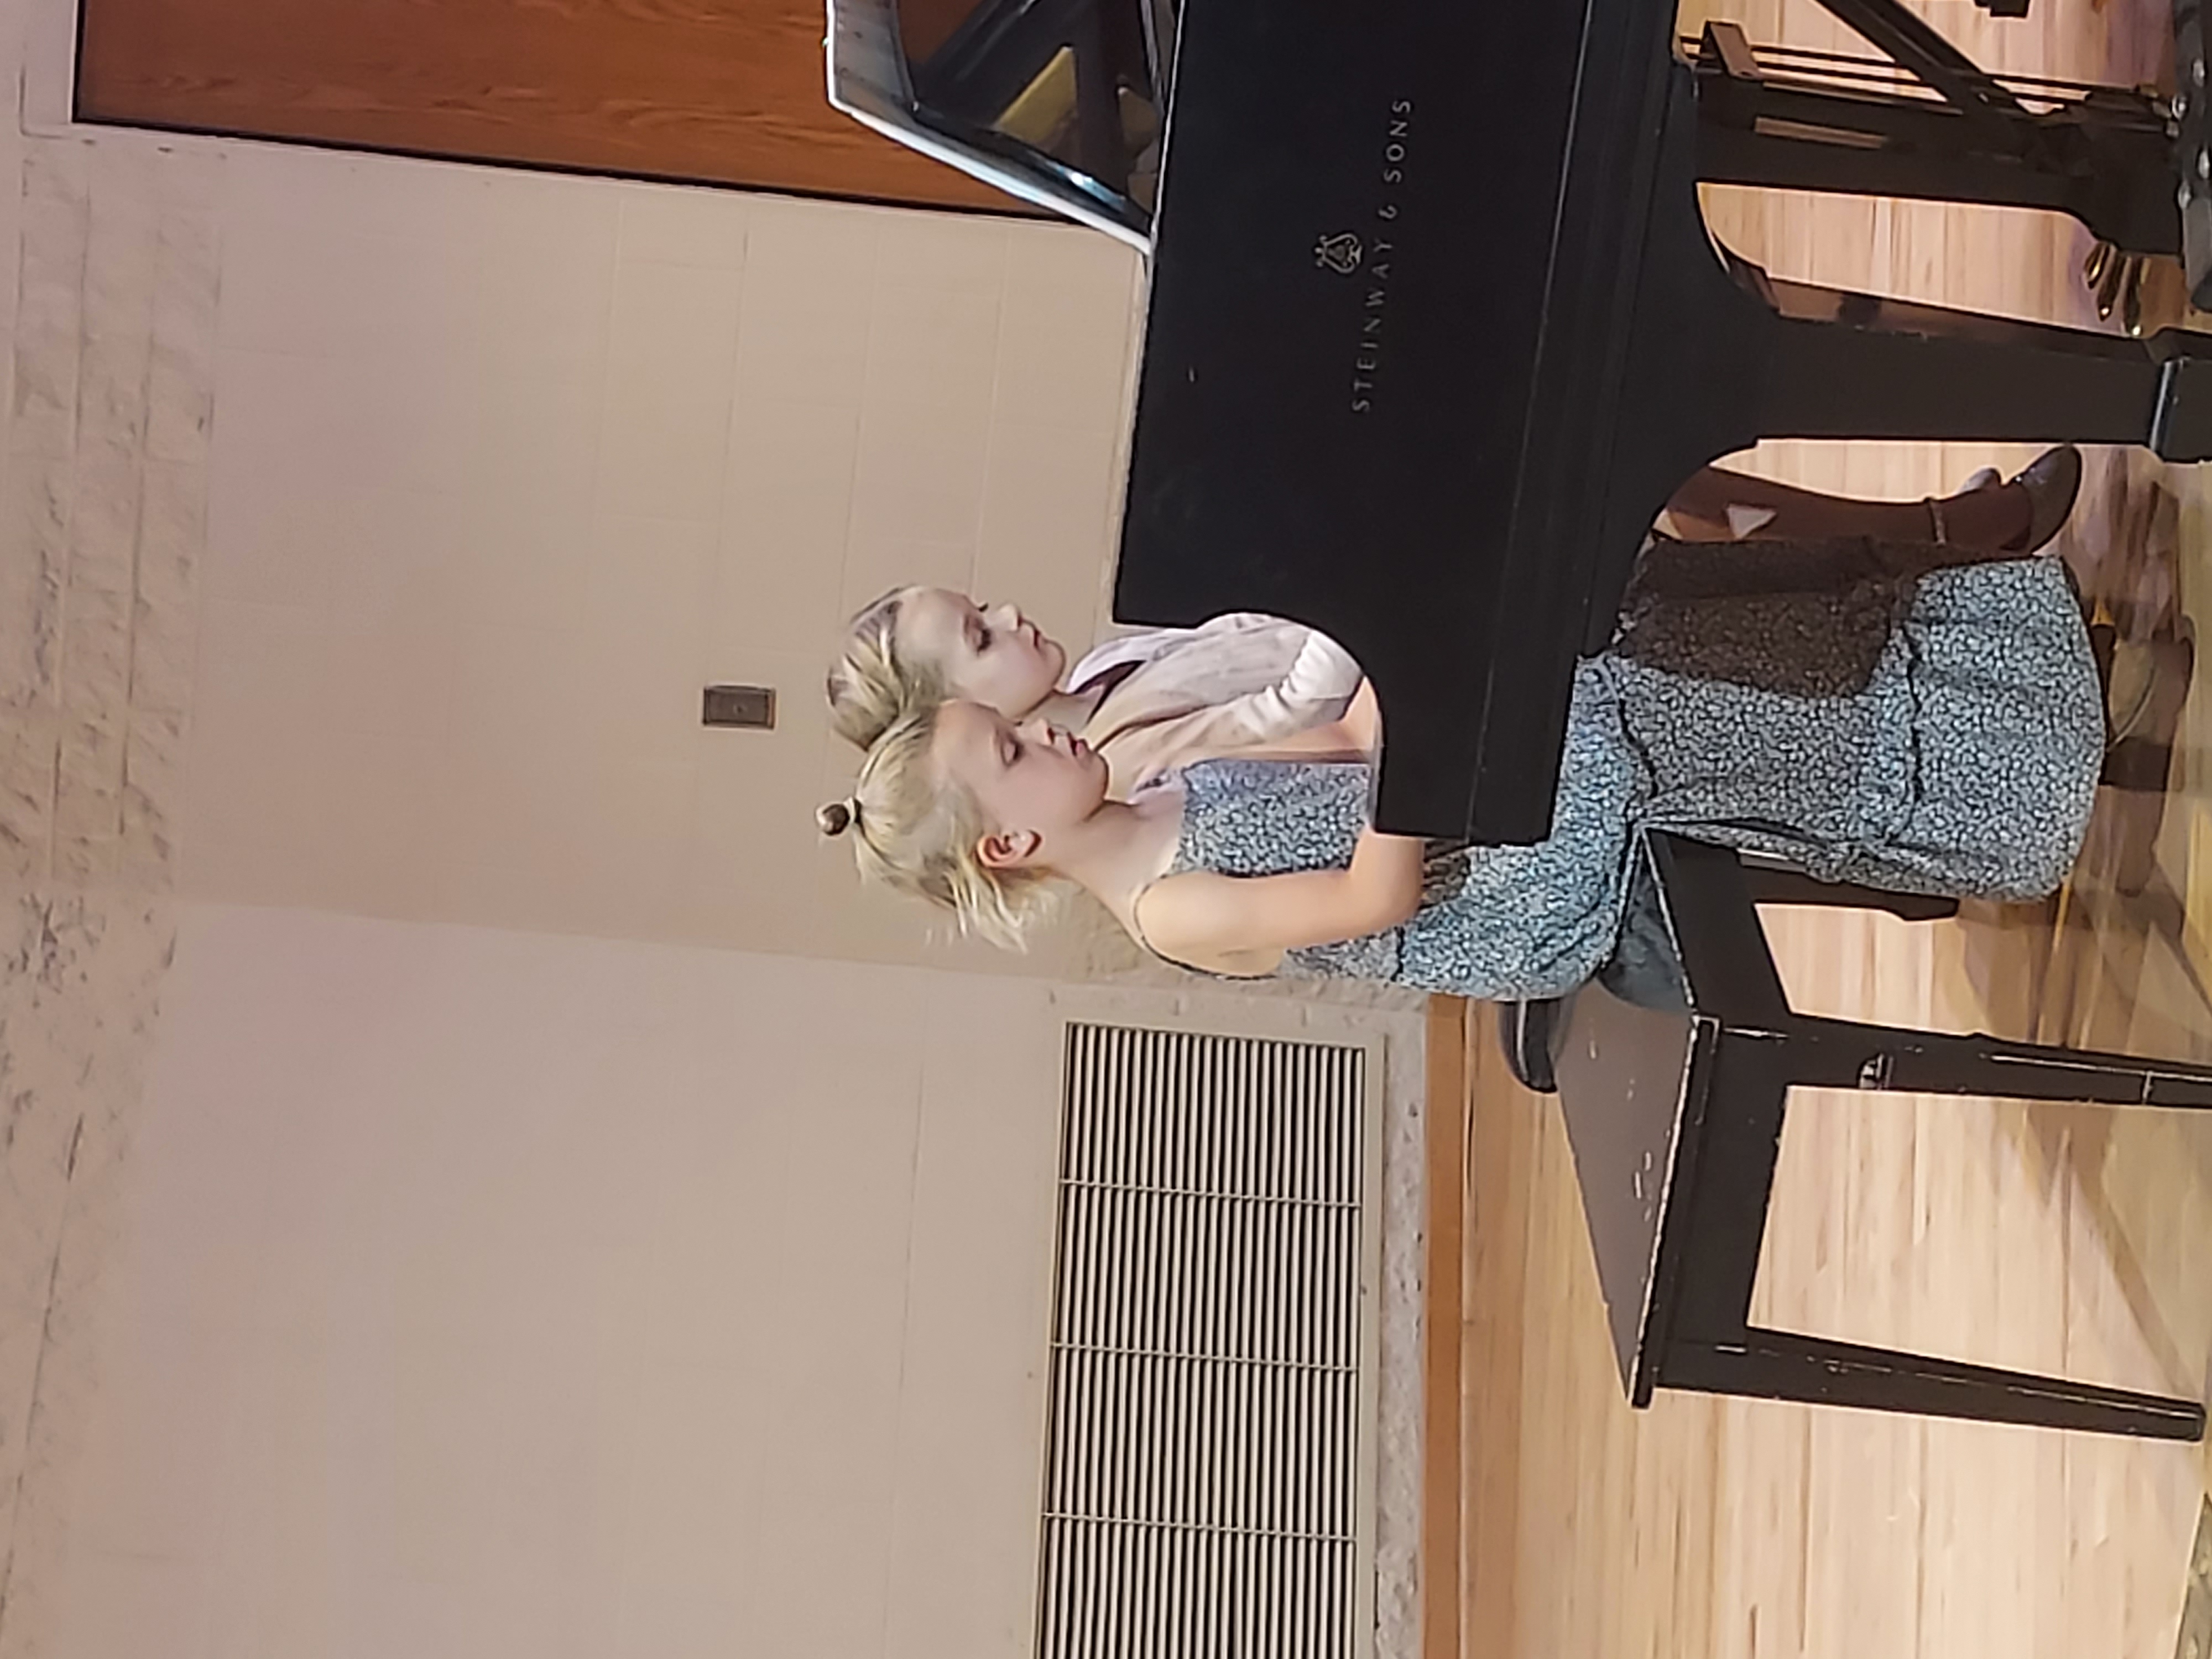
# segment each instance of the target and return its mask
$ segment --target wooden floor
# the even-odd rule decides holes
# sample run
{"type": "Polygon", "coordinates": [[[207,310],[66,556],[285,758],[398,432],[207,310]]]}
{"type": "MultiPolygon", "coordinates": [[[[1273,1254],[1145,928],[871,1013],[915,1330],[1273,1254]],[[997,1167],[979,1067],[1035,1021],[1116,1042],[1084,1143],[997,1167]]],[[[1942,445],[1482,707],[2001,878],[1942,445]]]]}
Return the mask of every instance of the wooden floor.
{"type": "MultiPolygon", "coordinates": [[[[1467,1103],[1459,1374],[1456,1646],[1468,1656],[1796,1656],[2027,1659],[2171,1656],[2208,1466],[2203,1449],[1673,1395],[1640,1414],[1626,1409],[1607,1339],[1570,1155],[1556,1109],[1517,1091],[1496,1058],[1486,1009],[1474,1008],[1464,1058],[1467,1103]]],[[[2131,1386],[2202,1395],[2212,1352],[2212,1122],[1983,1103],[1871,1099],[1808,1092],[1792,1102],[1759,1297],[1762,1322],[2131,1386]]],[[[1877,918],[1771,912],[1783,969],[1800,1006],[2212,1058],[2212,696],[2200,688],[2188,714],[2151,891],[2125,901],[2113,891],[2108,821],[2099,823],[2081,873],[2055,903],[1917,928],[1877,918]]],[[[1726,191],[1707,204],[1717,232],[1777,274],[2088,325],[2095,319],[2077,275],[2087,240],[2069,223],[2028,216],[1726,191]]],[[[2174,596],[2212,641],[2212,480],[2110,453],[2095,458],[2067,555],[2112,613],[2136,626],[2174,596]],[[2146,533],[2134,508],[2162,486],[2179,512],[2146,533]]],[[[1923,11],[1985,64],[2132,83],[2160,74],[2166,7],[2129,0],[2035,0],[2030,20],[1996,23],[1965,0],[1938,0],[1923,11]]],[[[1760,452],[1759,468],[1826,489],[1908,498],[1955,486],[1974,466],[2027,458],[1956,447],[1797,446],[1760,452]]],[[[1755,38],[1857,49],[1808,3],[1731,8],[1755,38]]]]}

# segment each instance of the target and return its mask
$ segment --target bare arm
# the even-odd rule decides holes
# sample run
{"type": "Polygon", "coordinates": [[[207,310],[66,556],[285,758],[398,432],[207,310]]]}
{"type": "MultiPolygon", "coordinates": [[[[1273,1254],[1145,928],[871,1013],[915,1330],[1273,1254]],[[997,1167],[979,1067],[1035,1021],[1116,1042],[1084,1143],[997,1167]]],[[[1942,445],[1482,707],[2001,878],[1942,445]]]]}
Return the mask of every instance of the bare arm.
{"type": "Polygon", "coordinates": [[[1382,746],[1382,726],[1379,704],[1371,681],[1363,678],[1340,722],[1358,751],[1370,757],[1379,756],[1382,746]]]}
{"type": "MultiPolygon", "coordinates": [[[[1370,827],[1361,832],[1347,868],[1252,877],[1194,871],[1159,882],[1141,897],[1140,930],[1154,949],[1179,961],[1266,972],[1282,951],[1361,938],[1402,924],[1416,914],[1423,900],[1425,840],[1386,834],[1370,827]]],[[[1336,744],[1343,751],[1374,756],[1381,750],[1381,716],[1371,684],[1363,679],[1343,717],[1305,735],[1336,744]]]]}
{"type": "Polygon", "coordinates": [[[1143,896],[1139,926],[1154,949],[1181,962],[1234,963],[1243,958],[1269,958],[1285,951],[1358,938],[1401,924],[1413,916],[1421,904],[1424,843],[1417,838],[1385,835],[1370,830],[1362,833],[1348,868],[1242,878],[1196,871],[1162,880],[1143,896]]]}

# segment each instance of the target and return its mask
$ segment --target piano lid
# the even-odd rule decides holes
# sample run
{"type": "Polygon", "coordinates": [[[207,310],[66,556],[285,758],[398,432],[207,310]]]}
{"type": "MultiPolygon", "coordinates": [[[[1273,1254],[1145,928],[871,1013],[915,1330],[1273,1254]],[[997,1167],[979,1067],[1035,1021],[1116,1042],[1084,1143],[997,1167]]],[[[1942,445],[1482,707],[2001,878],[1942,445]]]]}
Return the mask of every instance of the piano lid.
{"type": "Polygon", "coordinates": [[[1101,231],[1149,254],[1152,193],[1157,179],[1165,65],[1172,52],[1174,20],[1169,0],[908,0],[904,19],[896,0],[827,0],[828,94],[830,104],[886,137],[1030,204],[1101,231]]]}

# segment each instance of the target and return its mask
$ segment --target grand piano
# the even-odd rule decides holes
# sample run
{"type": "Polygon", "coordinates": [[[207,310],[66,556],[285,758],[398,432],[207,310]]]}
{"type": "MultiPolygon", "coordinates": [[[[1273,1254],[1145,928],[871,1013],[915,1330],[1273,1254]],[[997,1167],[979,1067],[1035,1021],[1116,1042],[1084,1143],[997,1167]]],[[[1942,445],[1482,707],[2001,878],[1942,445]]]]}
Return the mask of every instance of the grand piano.
{"type": "MultiPolygon", "coordinates": [[[[1876,50],[1865,60],[1756,50],[1727,25],[1678,41],[1673,0],[1481,6],[1415,0],[1325,6],[1288,0],[830,0],[831,100],[884,132],[1146,252],[1150,295],[1115,597],[1123,623],[1188,625],[1228,610],[1264,610],[1324,629],[1363,661],[1377,689],[1389,735],[1374,808],[1386,830],[1501,844],[1548,834],[1569,690],[1577,657],[1605,641],[1647,529],[1671,493],[1703,464],[1770,437],[1855,437],[2140,443],[2175,461],[2212,459],[2212,337],[2094,332],[1976,315],[1774,280],[1710,236],[1697,205],[1699,179],[2036,206],[2080,217],[2120,263],[2183,252],[2212,205],[2212,157],[2193,149],[2202,117],[2136,91],[1987,76],[1894,0],[1822,0],[1876,50]]],[[[2191,270],[2212,283],[2211,236],[2191,270]]]]}

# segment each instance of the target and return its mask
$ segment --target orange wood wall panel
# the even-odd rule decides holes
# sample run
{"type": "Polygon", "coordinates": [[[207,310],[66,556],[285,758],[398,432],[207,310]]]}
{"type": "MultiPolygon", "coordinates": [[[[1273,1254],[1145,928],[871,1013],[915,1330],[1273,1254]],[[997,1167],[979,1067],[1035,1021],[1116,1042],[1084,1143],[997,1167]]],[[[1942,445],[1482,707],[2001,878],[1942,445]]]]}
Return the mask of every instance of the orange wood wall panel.
{"type": "Polygon", "coordinates": [[[83,0],[76,107],[78,119],[916,204],[1021,210],[1007,197],[872,133],[829,106],[824,88],[822,0],[83,0]]]}

